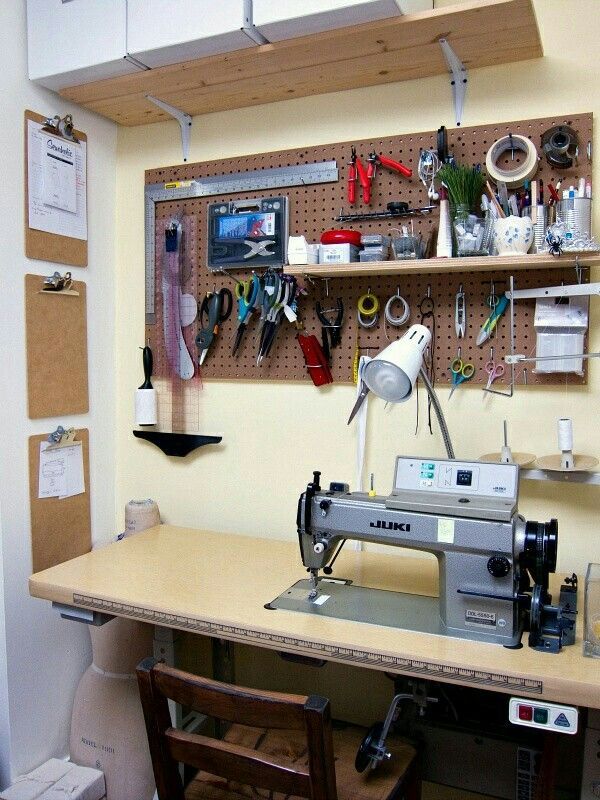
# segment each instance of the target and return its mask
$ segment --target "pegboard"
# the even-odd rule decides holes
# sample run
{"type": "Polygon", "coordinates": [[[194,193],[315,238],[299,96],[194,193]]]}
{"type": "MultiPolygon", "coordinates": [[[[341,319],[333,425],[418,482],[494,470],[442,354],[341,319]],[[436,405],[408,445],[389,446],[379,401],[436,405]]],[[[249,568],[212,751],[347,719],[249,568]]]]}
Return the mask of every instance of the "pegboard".
{"type": "MultiPolygon", "coordinates": [[[[318,242],[324,230],[339,227],[386,235],[402,224],[412,226],[407,218],[336,224],[335,217],[340,213],[384,210],[390,200],[404,200],[411,208],[428,205],[427,193],[416,173],[420,149],[436,147],[436,131],[340,143],[148,170],[145,183],[151,184],[336,160],[341,174],[339,182],[156,203],[156,324],[146,326],[147,338],[154,354],[154,373],[159,377],[170,376],[163,336],[161,278],[165,227],[175,215],[182,219],[184,230],[182,260],[183,290],[201,301],[207,291],[225,286],[233,290],[235,280],[248,277],[249,271],[231,271],[229,276],[208,273],[206,266],[207,207],[208,203],[281,194],[289,196],[290,235],[304,234],[309,242],[318,242]],[[360,186],[356,205],[350,208],[346,199],[347,164],[352,144],[365,164],[368,153],[373,149],[411,166],[414,174],[409,180],[382,168],[377,172],[369,208],[360,203],[360,186]]],[[[338,278],[327,281],[302,279],[308,295],[300,300],[299,316],[306,332],[321,338],[321,328],[314,309],[316,300],[325,308],[333,307],[340,296],[346,309],[340,346],[332,351],[334,382],[351,383],[353,362],[357,346],[374,354],[413,323],[420,321],[419,302],[430,291],[435,304],[435,346],[433,355],[437,383],[450,382],[449,362],[457,355],[457,348],[477,368],[471,384],[487,383],[484,365],[490,358],[492,346],[497,361],[510,350],[509,314],[500,320],[494,338],[477,348],[476,337],[490,310],[484,303],[493,280],[498,295],[508,288],[509,271],[493,273],[435,274],[338,278]],[[356,318],[357,299],[370,287],[383,305],[398,288],[411,307],[410,320],[401,328],[384,327],[383,314],[373,330],[359,328],[356,318]],[[461,283],[467,296],[467,337],[457,341],[454,330],[455,295],[461,283]]],[[[257,367],[256,360],[259,332],[258,314],[253,316],[236,357],[230,355],[237,325],[235,309],[213,344],[200,372],[202,380],[219,379],[310,381],[296,335],[297,329],[286,321],[281,324],[271,354],[257,367]]],[[[542,158],[536,178],[547,184],[562,178],[564,188],[584,177],[591,182],[591,168],[584,151],[592,136],[592,113],[447,130],[449,150],[460,164],[484,164],[488,148],[500,137],[509,133],[527,135],[539,150],[541,134],[553,125],[566,124],[578,131],[582,156],[571,170],[554,170],[542,158]]],[[[535,355],[534,301],[515,302],[516,352],[535,355]]],[[[574,268],[561,268],[515,272],[515,289],[575,282],[574,268]]],[[[527,369],[528,384],[583,384],[588,378],[574,375],[534,375],[531,363],[527,369]]],[[[438,212],[411,222],[425,241],[436,233],[438,212]]],[[[194,340],[199,327],[197,321],[184,330],[185,341],[197,367],[198,352],[194,340]]],[[[517,368],[517,382],[524,382],[523,368],[517,368]]],[[[514,159],[517,164],[523,154],[515,150],[514,159]]],[[[512,154],[505,154],[506,165],[512,154]]]]}

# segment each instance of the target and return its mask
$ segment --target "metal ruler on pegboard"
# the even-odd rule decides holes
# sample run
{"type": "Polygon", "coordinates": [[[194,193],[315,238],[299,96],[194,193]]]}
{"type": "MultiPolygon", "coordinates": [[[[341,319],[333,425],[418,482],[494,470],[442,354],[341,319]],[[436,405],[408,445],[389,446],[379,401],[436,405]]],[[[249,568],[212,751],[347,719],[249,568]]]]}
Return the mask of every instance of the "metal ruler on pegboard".
{"type": "MultiPolygon", "coordinates": [[[[318,242],[322,231],[340,226],[335,221],[341,210],[359,211],[370,210],[359,202],[349,209],[346,198],[345,168],[353,145],[363,160],[373,150],[411,166],[414,174],[411,180],[385,170],[378,171],[373,187],[372,210],[384,209],[389,201],[402,200],[416,208],[428,205],[427,191],[415,173],[421,148],[437,148],[436,130],[360,141],[334,143],[146,171],[146,187],[160,193],[153,200],[154,226],[146,226],[147,247],[157,253],[166,223],[175,216],[193,218],[195,234],[193,268],[183,290],[201,300],[205,293],[221,286],[234,289],[234,281],[248,278],[249,271],[234,271],[228,276],[214,275],[206,267],[207,204],[212,202],[256,199],[268,188],[280,188],[285,184],[237,185],[236,193],[184,196],[177,186],[166,190],[164,186],[193,181],[229,191],[244,174],[254,181],[259,173],[276,178],[276,170],[328,169],[333,161],[340,170],[339,177],[311,183],[304,181],[287,184],[290,211],[289,234],[306,236],[308,242],[318,242]],[[224,176],[231,176],[231,182],[221,185],[224,176]]],[[[492,339],[479,348],[476,344],[477,334],[490,309],[485,304],[493,282],[497,295],[508,289],[510,271],[427,274],[425,263],[423,272],[408,275],[332,278],[327,281],[304,278],[306,293],[298,311],[307,333],[314,333],[320,340],[321,328],[315,312],[316,300],[324,307],[335,306],[338,297],[342,299],[346,310],[340,346],[333,351],[332,373],[335,382],[350,383],[356,347],[373,355],[407,328],[384,328],[383,317],[372,330],[359,329],[356,318],[357,298],[370,288],[383,304],[398,289],[412,309],[407,325],[420,321],[419,302],[429,292],[435,303],[436,340],[433,354],[437,383],[450,383],[449,364],[461,346],[461,354],[477,367],[471,385],[487,384],[485,364],[490,358],[492,346],[497,361],[510,351],[509,313],[501,320],[492,339]],[[467,299],[466,337],[458,341],[454,332],[455,294],[462,283],[467,299]]],[[[271,355],[257,367],[258,319],[252,320],[237,356],[230,355],[237,325],[234,313],[222,327],[201,370],[202,379],[310,381],[294,326],[282,323],[271,355]]],[[[510,133],[530,137],[539,151],[542,132],[562,123],[576,129],[581,146],[579,164],[557,173],[542,157],[536,177],[546,184],[562,178],[563,186],[576,185],[581,176],[591,181],[591,167],[584,154],[585,144],[592,139],[592,114],[579,114],[447,130],[449,149],[460,164],[485,164],[486,151],[499,138],[510,133]]],[[[147,271],[154,284],[149,288],[154,311],[148,314],[147,337],[153,350],[156,376],[169,377],[161,335],[160,280],[147,271]]],[[[410,226],[426,240],[436,229],[439,216],[435,213],[410,220],[375,220],[342,225],[361,232],[390,234],[399,223],[410,226]]],[[[574,268],[561,266],[555,268],[514,271],[516,289],[577,282],[574,268]]],[[[515,351],[529,355],[535,354],[534,301],[515,302],[515,351]]],[[[526,376],[530,385],[586,384],[587,376],[534,374],[530,367],[526,376]]],[[[198,324],[183,332],[190,352],[197,358],[195,342],[198,324]]],[[[525,382],[522,365],[515,370],[517,383],[525,382]]],[[[504,157],[518,161],[525,155],[517,151],[504,157]]]]}

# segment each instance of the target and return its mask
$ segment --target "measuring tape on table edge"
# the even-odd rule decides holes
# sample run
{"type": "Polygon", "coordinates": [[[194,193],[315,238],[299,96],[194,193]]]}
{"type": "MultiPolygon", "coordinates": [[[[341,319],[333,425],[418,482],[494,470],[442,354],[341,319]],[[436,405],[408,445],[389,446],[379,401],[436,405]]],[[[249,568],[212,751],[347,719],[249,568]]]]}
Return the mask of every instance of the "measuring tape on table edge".
{"type": "Polygon", "coordinates": [[[486,156],[486,170],[489,177],[496,183],[501,182],[506,184],[508,188],[514,188],[522,185],[527,180],[531,179],[537,171],[538,165],[538,156],[536,148],[531,140],[521,135],[507,135],[495,141],[489,149],[486,156]],[[504,170],[498,167],[496,162],[505,152],[516,149],[525,153],[525,161],[514,170],[504,170]]]}

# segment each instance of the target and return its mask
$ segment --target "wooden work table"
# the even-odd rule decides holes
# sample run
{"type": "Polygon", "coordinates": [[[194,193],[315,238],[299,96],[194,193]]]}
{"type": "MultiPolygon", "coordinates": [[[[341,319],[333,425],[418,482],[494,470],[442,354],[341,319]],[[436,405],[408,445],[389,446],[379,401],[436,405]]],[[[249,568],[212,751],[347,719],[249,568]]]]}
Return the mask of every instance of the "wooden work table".
{"type": "MultiPolygon", "coordinates": [[[[64,604],[281,651],[513,694],[596,708],[600,708],[600,661],[582,656],[581,634],[583,615],[579,619],[577,643],[554,655],[527,648],[508,650],[501,646],[407,631],[394,628],[280,610],[267,610],[264,606],[306,574],[301,563],[297,543],[168,526],[164,525],[149,530],[31,576],[28,587],[32,596],[64,604]]],[[[403,558],[393,555],[347,550],[340,555],[334,574],[366,586],[431,595],[437,594],[437,565],[433,559],[403,558]]]]}

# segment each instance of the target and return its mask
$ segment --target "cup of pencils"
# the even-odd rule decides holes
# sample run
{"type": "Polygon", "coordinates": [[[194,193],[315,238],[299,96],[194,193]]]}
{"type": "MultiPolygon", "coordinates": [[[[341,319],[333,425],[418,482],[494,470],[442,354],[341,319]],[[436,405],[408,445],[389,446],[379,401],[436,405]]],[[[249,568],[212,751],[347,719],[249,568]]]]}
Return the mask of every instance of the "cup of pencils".
{"type": "Polygon", "coordinates": [[[527,216],[521,217],[511,215],[503,218],[499,218],[494,221],[494,228],[493,237],[497,252],[499,256],[521,255],[527,253],[533,242],[534,236],[534,229],[531,218],[527,216]]]}

